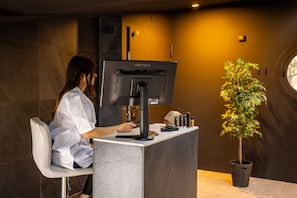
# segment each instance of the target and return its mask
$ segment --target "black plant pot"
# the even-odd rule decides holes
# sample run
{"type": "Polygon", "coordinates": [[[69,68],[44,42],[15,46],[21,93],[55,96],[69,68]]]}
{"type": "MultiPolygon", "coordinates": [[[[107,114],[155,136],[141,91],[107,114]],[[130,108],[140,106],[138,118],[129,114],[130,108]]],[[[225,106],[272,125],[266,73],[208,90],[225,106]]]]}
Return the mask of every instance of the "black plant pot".
{"type": "Polygon", "coordinates": [[[232,180],[233,186],[240,187],[247,187],[249,184],[249,179],[251,174],[253,163],[250,161],[243,161],[241,165],[240,165],[238,160],[231,160],[230,162],[231,168],[232,180]]]}

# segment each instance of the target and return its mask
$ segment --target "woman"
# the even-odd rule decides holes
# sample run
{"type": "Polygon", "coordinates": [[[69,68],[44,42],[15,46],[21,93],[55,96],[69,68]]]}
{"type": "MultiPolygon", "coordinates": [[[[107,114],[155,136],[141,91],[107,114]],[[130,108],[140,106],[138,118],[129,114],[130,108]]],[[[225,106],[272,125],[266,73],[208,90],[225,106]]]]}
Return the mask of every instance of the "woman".
{"type": "MultiPolygon", "coordinates": [[[[135,125],[134,123],[130,122],[120,124],[115,126],[105,127],[96,127],[96,118],[94,106],[92,99],[95,95],[94,86],[97,75],[95,72],[95,66],[91,59],[80,56],[74,56],[69,62],[66,73],[66,81],[64,86],[58,97],[56,105],[53,111],[53,120],[49,125],[53,142],[52,151],[52,163],[55,165],[71,169],[76,168],[86,168],[92,166],[93,160],[93,149],[90,144],[90,139],[117,132],[129,132],[135,125]]],[[[89,175],[80,198],[89,197],[92,193],[92,175],[89,175]]]]}

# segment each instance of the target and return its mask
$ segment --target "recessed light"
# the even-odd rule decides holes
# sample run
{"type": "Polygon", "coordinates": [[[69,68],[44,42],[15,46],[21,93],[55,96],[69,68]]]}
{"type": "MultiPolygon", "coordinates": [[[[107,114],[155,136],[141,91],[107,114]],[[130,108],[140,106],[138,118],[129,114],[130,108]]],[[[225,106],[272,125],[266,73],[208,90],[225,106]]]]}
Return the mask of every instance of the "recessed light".
{"type": "Polygon", "coordinates": [[[192,6],[192,8],[198,8],[199,6],[199,4],[197,3],[193,3],[192,6]]]}

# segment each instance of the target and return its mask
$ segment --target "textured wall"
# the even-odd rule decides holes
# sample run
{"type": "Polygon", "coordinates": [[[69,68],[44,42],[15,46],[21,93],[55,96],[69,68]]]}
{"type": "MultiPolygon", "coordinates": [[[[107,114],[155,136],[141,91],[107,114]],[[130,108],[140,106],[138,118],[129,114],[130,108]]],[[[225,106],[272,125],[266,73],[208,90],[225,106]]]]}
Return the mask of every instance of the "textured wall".
{"type": "MultiPolygon", "coordinates": [[[[102,76],[103,59],[116,59],[121,60],[121,38],[122,40],[121,34],[122,20],[121,15],[112,15],[110,16],[106,16],[100,17],[99,34],[99,59],[98,66],[99,64],[98,89],[97,89],[99,93],[99,88],[101,84],[100,79],[101,74],[102,76]]],[[[106,126],[118,124],[122,122],[121,117],[121,107],[101,107],[97,106],[98,108],[99,115],[97,116],[98,120],[98,124],[101,126],[106,126]]]]}
{"type": "Polygon", "coordinates": [[[56,75],[61,73],[62,67],[70,56],[77,51],[76,42],[77,35],[72,31],[76,29],[76,22],[71,20],[66,21],[46,22],[27,22],[1,23],[0,42],[0,65],[1,71],[0,82],[0,129],[0,153],[0,170],[1,174],[0,187],[0,197],[41,197],[41,194],[47,194],[47,191],[52,185],[56,187],[56,180],[49,182],[44,178],[40,174],[32,160],[31,147],[31,135],[29,125],[29,117],[38,116],[45,120],[49,120],[50,116],[49,112],[52,107],[56,91],[59,87],[59,76],[56,75]],[[64,35],[69,34],[66,39],[64,35]]]}
{"type": "MultiPolygon", "coordinates": [[[[24,22],[18,22],[0,23],[0,94],[0,197],[7,197],[54,198],[60,196],[60,179],[48,179],[42,176],[33,161],[31,150],[31,136],[29,122],[30,117],[38,116],[43,120],[47,122],[51,121],[51,112],[56,98],[64,83],[64,75],[68,62],[73,55],[77,54],[89,56],[97,63],[99,62],[99,24],[104,23],[97,18],[85,18],[83,19],[72,19],[24,22]]],[[[71,189],[70,194],[74,197],[82,188],[85,178],[83,177],[70,178],[71,189]]],[[[104,40],[106,48],[115,45],[112,43],[120,43],[121,35],[116,33],[104,40]]],[[[122,18],[111,18],[109,23],[120,19],[122,18]]],[[[116,47],[114,51],[118,50],[117,54],[120,54],[120,47],[116,47]]],[[[109,119],[116,119],[119,115],[109,119]]],[[[121,24],[119,21],[115,23],[121,24]]]]}

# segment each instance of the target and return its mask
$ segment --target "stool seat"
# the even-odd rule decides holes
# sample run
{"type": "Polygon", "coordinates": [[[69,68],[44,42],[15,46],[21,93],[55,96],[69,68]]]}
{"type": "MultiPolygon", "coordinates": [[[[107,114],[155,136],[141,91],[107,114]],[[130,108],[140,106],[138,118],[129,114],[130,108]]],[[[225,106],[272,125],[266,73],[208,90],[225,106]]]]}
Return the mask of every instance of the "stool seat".
{"type": "Polygon", "coordinates": [[[48,125],[37,117],[35,117],[30,119],[30,123],[32,136],[32,152],[34,161],[36,165],[42,174],[43,175],[48,178],[62,178],[62,197],[67,197],[66,184],[66,178],[70,177],[93,174],[93,168],[76,168],[73,170],[61,167],[55,166],[51,164],[51,153],[52,141],[48,125]]]}

